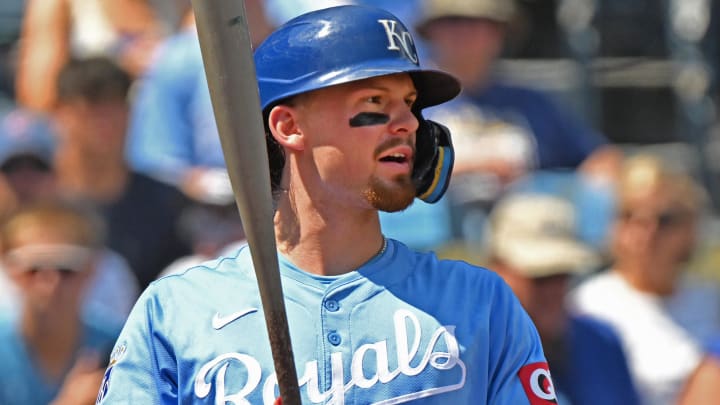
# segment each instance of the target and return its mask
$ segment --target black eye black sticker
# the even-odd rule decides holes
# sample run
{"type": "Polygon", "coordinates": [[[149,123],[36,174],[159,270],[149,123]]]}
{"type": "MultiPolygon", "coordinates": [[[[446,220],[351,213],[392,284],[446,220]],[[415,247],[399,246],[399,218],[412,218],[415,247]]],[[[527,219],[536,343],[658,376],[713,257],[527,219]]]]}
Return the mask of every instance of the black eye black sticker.
{"type": "Polygon", "coordinates": [[[389,122],[390,118],[387,114],[372,112],[362,112],[349,119],[349,125],[352,127],[370,126],[377,125],[381,125],[389,122]]]}

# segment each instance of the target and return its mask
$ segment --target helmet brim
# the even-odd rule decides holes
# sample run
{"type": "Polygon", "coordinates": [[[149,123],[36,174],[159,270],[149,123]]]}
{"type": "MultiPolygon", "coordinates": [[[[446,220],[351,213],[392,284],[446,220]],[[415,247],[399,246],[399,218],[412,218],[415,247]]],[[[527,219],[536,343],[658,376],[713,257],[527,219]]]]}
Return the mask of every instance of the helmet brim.
{"type": "Polygon", "coordinates": [[[461,92],[461,83],[453,76],[444,72],[435,70],[420,70],[418,71],[409,72],[418,91],[418,99],[415,104],[420,108],[423,108],[440,104],[455,98],[461,92]]]}
{"type": "MultiPolygon", "coordinates": [[[[355,69],[351,71],[328,74],[309,80],[302,86],[295,86],[292,90],[280,94],[276,100],[269,100],[264,102],[263,111],[283,100],[307,92],[319,89],[358,81],[376,77],[398,74],[409,74],[418,92],[418,97],[415,103],[416,108],[423,108],[440,104],[450,100],[457,96],[461,90],[460,82],[455,77],[442,71],[418,69],[416,70],[367,68],[369,69],[355,69]]],[[[266,79],[265,85],[269,87],[271,81],[266,79]]]]}

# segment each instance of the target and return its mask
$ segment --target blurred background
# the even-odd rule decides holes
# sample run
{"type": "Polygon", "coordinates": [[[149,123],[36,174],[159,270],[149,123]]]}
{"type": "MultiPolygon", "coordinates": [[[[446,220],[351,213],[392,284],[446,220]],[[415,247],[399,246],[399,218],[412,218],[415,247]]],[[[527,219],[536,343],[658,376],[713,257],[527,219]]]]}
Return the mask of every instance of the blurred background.
{"type": "MultiPolygon", "coordinates": [[[[303,12],[334,5],[355,3],[384,7],[398,16],[412,33],[422,64],[453,72],[463,82],[463,94],[447,106],[428,109],[423,115],[449,126],[456,149],[455,171],[446,196],[434,206],[418,202],[404,212],[380,215],[384,233],[414,248],[491,267],[506,278],[540,329],[554,375],[564,390],[562,403],[589,403],[591,397],[603,403],[674,403],[704,357],[720,357],[720,291],[703,289],[720,281],[720,2],[711,0],[315,0],[245,0],[250,29],[255,46],[278,25],[303,12]],[[624,344],[603,341],[597,363],[616,355],[621,361],[607,367],[608,385],[617,388],[618,397],[605,397],[595,391],[571,392],[584,384],[562,378],[574,375],[555,345],[555,320],[542,316],[551,307],[563,318],[568,291],[597,275],[621,273],[643,285],[627,273],[668,268],[670,288],[651,274],[640,291],[661,299],[647,311],[661,318],[660,327],[647,327],[645,336],[627,337],[622,319],[608,319],[624,344]],[[684,344],[688,354],[661,377],[652,374],[661,368],[645,362],[684,344]],[[702,291],[678,281],[680,273],[701,279],[702,291]],[[649,354],[626,342],[645,342],[660,341],[649,354]]],[[[1,0],[0,9],[0,219],[4,224],[24,209],[49,200],[78,200],[92,207],[103,224],[101,260],[96,261],[83,303],[71,311],[85,324],[103,327],[111,342],[141,290],[158,277],[177,272],[220,254],[232,254],[244,240],[217,135],[189,0],[1,0]]],[[[31,248],[15,272],[0,272],[0,319],[47,319],[52,304],[27,316],[40,281],[17,281],[38,259],[31,248]]],[[[72,381],[59,374],[47,388],[44,399],[19,398],[13,382],[0,380],[0,403],[47,403],[93,403],[96,384],[84,392],[71,391],[72,381]]],[[[638,298],[616,286],[593,299],[593,289],[578,295],[571,312],[613,299],[632,308],[638,298]]],[[[91,368],[83,358],[77,373],[102,378],[102,362],[91,368]]],[[[685,403],[702,403],[718,395],[702,392],[685,403]]],[[[42,265],[68,275],[58,259],[42,265]]],[[[0,250],[6,259],[17,246],[6,243],[0,250]]],[[[720,370],[709,385],[720,387],[720,370]]],[[[0,332],[13,327],[0,321],[0,332]]]]}
{"type": "MultiPolygon", "coordinates": [[[[632,154],[641,151],[658,155],[691,171],[707,190],[710,202],[703,241],[707,251],[700,259],[717,260],[714,247],[720,242],[717,213],[720,208],[720,128],[718,124],[718,80],[720,5],[714,0],[518,0],[516,13],[510,22],[501,60],[495,66],[496,74],[504,80],[544,91],[625,152],[632,154]]],[[[63,61],[70,57],[109,56],[119,62],[137,78],[151,59],[156,45],[163,39],[181,30],[190,0],[6,0],[0,3],[0,104],[10,108],[17,105],[44,112],[49,112],[53,81],[63,61]],[[23,19],[31,5],[39,10],[23,30],[23,19]],[[44,57],[22,56],[24,53],[47,53],[44,57]],[[32,42],[26,51],[21,45],[24,41],[32,42]],[[123,57],[124,48],[131,48],[123,57]]],[[[251,22],[258,42],[274,26],[304,11],[352,1],[250,0],[248,6],[256,17],[251,22]]],[[[421,16],[421,0],[386,1],[366,0],[359,3],[383,6],[398,14],[411,29],[421,16]]],[[[422,39],[415,37],[422,58],[428,53],[422,39]]],[[[714,276],[707,266],[693,266],[714,276]]]]}

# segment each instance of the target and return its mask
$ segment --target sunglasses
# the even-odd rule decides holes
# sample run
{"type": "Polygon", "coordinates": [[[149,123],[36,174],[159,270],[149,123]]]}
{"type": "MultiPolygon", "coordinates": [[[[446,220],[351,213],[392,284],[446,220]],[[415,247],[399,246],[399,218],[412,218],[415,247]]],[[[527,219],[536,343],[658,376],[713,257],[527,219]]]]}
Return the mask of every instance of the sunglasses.
{"type": "Polygon", "coordinates": [[[38,267],[33,267],[22,271],[22,274],[26,275],[33,278],[38,277],[45,274],[50,270],[54,270],[59,274],[61,279],[70,279],[83,272],[78,271],[74,269],[64,268],[38,267]]]}
{"type": "Polygon", "coordinates": [[[27,273],[35,275],[43,271],[52,270],[58,271],[63,276],[70,276],[85,271],[93,256],[93,251],[87,247],[65,244],[34,244],[13,249],[6,253],[4,257],[4,261],[10,270],[27,273]]]}
{"type": "Polygon", "coordinates": [[[658,213],[655,214],[641,211],[623,210],[619,216],[622,221],[629,222],[636,220],[651,220],[655,222],[659,228],[673,228],[686,223],[690,219],[691,215],[689,212],[680,210],[669,210],[658,213]]]}
{"type": "Polygon", "coordinates": [[[29,155],[23,155],[21,156],[13,157],[0,166],[0,171],[6,174],[12,174],[24,171],[29,171],[47,173],[51,171],[49,164],[39,158],[29,155]]]}

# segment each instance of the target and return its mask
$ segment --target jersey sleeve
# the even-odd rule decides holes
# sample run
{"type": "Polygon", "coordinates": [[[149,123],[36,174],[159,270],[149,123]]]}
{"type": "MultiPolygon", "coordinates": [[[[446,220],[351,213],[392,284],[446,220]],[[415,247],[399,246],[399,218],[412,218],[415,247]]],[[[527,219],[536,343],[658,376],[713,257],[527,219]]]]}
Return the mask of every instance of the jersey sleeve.
{"type": "Polygon", "coordinates": [[[557,403],[550,373],[542,348],[541,341],[534,325],[508,286],[503,282],[499,282],[495,298],[495,309],[492,314],[491,324],[490,361],[490,380],[488,388],[488,403],[499,405],[548,405],[557,403]]]}
{"type": "Polygon", "coordinates": [[[177,375],[177,363],[166,334],[163,331],[163,309],[158,300],[153,284],[143,293],[133,309],[115,345],[98,394],[97,404],[178,404],[177,375]]]}

